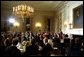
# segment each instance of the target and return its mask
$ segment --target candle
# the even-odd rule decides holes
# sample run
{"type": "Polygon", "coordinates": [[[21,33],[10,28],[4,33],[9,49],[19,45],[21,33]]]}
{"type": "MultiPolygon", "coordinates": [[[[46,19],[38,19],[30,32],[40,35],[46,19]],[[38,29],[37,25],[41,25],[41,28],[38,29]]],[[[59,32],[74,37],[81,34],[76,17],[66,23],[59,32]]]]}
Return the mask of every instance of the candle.
{"type": "Polygon", "coordinates": [[[22,11],[24,11],[24,5],[22,5],[22,11]]]}
{"type": "Polygon", "coordinates": [[[20,10],[20,6],[18,4],[18,10],[20,10]]]}
{"type": "Polygon", "coordinates": [[[13,7],[13,13],[15,11],[15,7],[13,7]]]}
{"type": "Polygon", "coordinates": [[[16,10],[17,12],[17,7],[15,8],[16,10]]]}
{"type": "Polygon", "coordinates": [[[25,11],[26,9],[26,4],[24,7],[25,11]]]}

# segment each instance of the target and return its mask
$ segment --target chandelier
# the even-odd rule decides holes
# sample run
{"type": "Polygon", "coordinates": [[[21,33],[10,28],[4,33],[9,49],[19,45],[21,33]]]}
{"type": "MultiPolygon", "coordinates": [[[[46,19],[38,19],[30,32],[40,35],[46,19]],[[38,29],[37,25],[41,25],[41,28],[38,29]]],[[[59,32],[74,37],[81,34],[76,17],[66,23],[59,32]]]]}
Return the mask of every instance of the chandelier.
{"type": "Polygon", "coordinates": [[[26,25],[25,21],[26,23],[25,19],[26,17],[30,17],[34,11],[34,8],[31,7],[26,5],[18,5],[14,7],[13,8],[13,14],[16,16],[18,16],[22,18],[23,20],[23,28],[22,28],[24,32],[26,27],[25,25],[26,25]]]}
{"type": "Polygon", "coordinates": [[[35,11],[34,10],[32,7],[25,5],[19,5],[15,7],[13,7],[13,14],[24,17],[29,17],[27,16],[33,15],[31,14],[35,11]]]}

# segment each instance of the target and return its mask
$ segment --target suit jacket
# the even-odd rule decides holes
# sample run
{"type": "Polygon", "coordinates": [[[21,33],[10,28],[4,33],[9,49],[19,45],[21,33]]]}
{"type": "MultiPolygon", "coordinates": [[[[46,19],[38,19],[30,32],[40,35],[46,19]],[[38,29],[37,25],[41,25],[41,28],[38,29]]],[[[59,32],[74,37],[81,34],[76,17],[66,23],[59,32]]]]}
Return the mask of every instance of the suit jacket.
{"type": "Polygon", "coordinates": [[[38,54],[38,49],[39,47],[37,45],[33,44],[34,45],[27,46],[26,49],[25,56],[35,55],[38,54]]]}
{"type": "Polygon", "coordinates": [[[42,56],[49,56],[50,55],[50,51],[52,51],[52,48],[50,44],[48,42],[43,48],[42,52],[42,56]]]}
{"type": "Polygon", "coordinates": [[[10,46],[6,48],[4,54],[4,56],[21,56],[21,53],[19,49],[18,50],[16,46],[10,46]]]}

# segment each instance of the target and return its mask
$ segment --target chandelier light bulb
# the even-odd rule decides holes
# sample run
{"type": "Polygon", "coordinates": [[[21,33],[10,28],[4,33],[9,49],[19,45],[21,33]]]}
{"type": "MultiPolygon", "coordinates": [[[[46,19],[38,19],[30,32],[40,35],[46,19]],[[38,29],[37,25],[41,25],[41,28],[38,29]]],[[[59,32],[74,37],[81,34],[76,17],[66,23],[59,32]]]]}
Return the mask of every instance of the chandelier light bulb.
{"type": "Polygon", "coordinates": [[[23,15],[24,17],[28,16],[32,15],[30,14],[34,12],[34,9],[32,7],[25,5],[19,5],[15,7],[13,7],[13,14],[21,16],[23,15]]]}

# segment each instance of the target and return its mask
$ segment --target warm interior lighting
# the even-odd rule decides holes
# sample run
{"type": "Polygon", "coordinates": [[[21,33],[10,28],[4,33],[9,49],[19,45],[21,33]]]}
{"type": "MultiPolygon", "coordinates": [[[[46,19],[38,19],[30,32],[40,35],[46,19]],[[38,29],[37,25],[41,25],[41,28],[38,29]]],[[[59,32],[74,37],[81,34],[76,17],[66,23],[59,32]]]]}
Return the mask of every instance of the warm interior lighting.
{"type": "Polygon", "coordinates": [[[34,8],[31,7],[26,5],[18,5],[14,7],[13,8],[13,14],[22,18],[23,20],[23,31],[27,30],[26,29],[26,27],[25,18],[26,18],[30,17],[34,11],[34,8]]]}
{"type": "Polygon", "coordinates": [[[10,18],[8,21],[10,22],[8,23],[14,23],[15,21],[15,19],[14,18],[10,18]]]}
{"type": "Polygon", "coordinates": [[[35,27],[41,27],[41,23],[36,23],[35,27]]]}
{"type": "Polygon", "coordinates": [[[16,21],[13,25],[16,27],[20,26],[21,25],[17,22],[16,21]]]}
{"type": "Polygon", "coordinates": [[[30,16],[34,11],[35,10],[31,7],[26,5],[19,5],[15,7],[13,7],[13,14],[23,16],[23,17],[30,16]]]}
{"type": "Polygon", "coordinates": [[[67,26],[68,22],[66,20],[64,23],[64,27],[67,28],[67,26]]]}
{"type": "Polygon", "coordinates": [[[70,30],[72,27],[72,23],[69,23],[70,30]]]}

